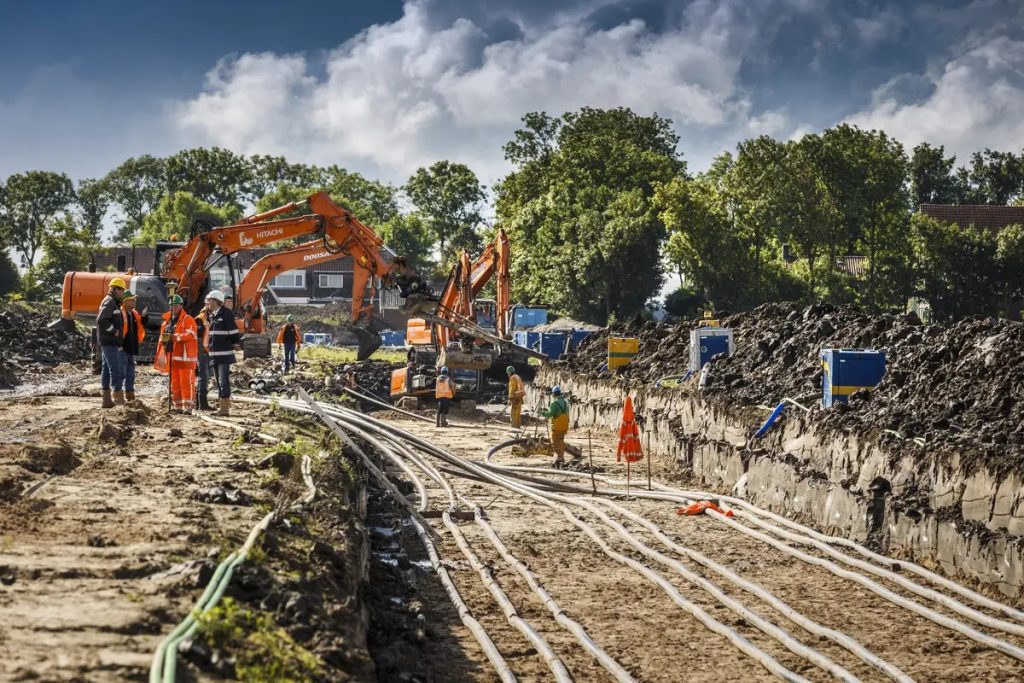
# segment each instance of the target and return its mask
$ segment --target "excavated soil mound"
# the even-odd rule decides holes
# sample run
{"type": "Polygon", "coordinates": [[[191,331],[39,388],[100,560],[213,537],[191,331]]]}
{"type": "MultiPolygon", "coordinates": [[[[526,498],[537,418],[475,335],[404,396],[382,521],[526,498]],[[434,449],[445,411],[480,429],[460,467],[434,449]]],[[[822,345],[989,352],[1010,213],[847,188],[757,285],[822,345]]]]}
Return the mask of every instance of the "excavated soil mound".
{"type": "MultiPolygon", "coordinates": [[[[872,348],[886,352],[887,373],[875,391],[856,394],[849,405],[812,413],[831,427],[848,431],[879,432],[892,429],[907,438],[924,437],[929,451],[956,452],[1003,470],[1024,466],[1024,324],[982,316],[946,325],[923,325],[915,315],[868,315],[848,307],[821,305],[804,307],[791,303],[773,303],[721,320],[734,331],[735,355],[712,362],[704,395],[731,405],[775,404],[785,396],[813,404],[820,399],[823,373],[820,358],[820,348],[872,348]]],[[[563,366],[587,376],[614,376],[646,386],[665,376],[682,374],[688,367],[690,330],[697,324],[694,320],[667,326],[636,322],[610,332],[618,336],[636,336],[640,338],[639,353],[631,364],[610,374],[605,368],[608,330],[593,335],[563,366]]],[[[696,391],[693,379],[680,390],[696,391]]],[[[909,448],[919,449],[911,440],[902,442],[909,448]]]]}
{"type": "Polygon", "coordinates": [[[21,305],[13,305],[6,310],[0,311],[0,356],[10,365],[16,366],[29,364],[54,365],[59,363],[87,359],[91,354],[91,343],[88,337],[74,329],[70,331],[61,327],[49,328],[49,324],[56,319],[56,315],[49,315],[44,311],[37,311],[21,305]]]}

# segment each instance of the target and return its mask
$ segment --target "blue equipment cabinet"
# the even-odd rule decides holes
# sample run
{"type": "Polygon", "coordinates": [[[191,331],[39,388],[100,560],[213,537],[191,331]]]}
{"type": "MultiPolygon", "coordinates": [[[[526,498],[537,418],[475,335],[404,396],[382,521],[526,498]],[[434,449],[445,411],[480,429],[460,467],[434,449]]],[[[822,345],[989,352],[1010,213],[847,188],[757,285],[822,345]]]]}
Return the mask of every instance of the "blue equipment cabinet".
{"type": "Polygon", "coordinates": [[[567,336],[568,334],[561,332],[540,333],[539,348],[540,352],[545,354],[552,360],[558,360],[564,352],[567,336]]]}
{"type": "Polygon", "coordinates": [[[821,358],[823,369],[823,407],[829,408],[836,402],[848,402],[849,396],[862,389],[872,390],[878,385],[885,373],[886,359],[884,352],[871,349],[821,349],[821,358]]]}
{"type": "Polygon", "coordinates": [[[527,329],[546,324],[548,316],[547,308],[543,307],[538,307],[516,306],[513,311],[513,329],[527,329]]]}
{"type": "Polygon", "coordinates": [[[733,334],[731,328],[709,327],[704,327],[691,330],[690,351],[690,365],[689,370],[695,373],[700,371],[705,364],[714,356],[718,354],[732,355],[734,348],[733,334]]]}

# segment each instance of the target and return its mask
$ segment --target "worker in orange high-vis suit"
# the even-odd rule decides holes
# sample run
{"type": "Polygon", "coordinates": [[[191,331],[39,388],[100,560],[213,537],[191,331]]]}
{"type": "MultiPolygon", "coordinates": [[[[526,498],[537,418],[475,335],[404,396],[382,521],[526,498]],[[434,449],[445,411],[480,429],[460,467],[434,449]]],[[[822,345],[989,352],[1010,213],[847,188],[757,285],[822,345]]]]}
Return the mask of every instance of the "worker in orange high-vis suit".
{"type": "Polygon", "coordinates": [[[182,309],[183,299],[175,294],[169,301],[171,310],[164,314],[160,334],[160,342],[154,364],[156,371],[170,374],[172,412],[188,413],[193,410],[194,404],[195,373],[198,359],[198,347],[197,328],[195,320],[182,309]]]}
{"type": "Polygon", "coordinates": [[[440,373],[436,380],[435,387],[435,397],[437,401],[436,427],[448,427],[447,417],[452,401],[456,394],[456,389],[455,384],[449,374],[449,370],[446,366],[441,368],[440,373]]]}

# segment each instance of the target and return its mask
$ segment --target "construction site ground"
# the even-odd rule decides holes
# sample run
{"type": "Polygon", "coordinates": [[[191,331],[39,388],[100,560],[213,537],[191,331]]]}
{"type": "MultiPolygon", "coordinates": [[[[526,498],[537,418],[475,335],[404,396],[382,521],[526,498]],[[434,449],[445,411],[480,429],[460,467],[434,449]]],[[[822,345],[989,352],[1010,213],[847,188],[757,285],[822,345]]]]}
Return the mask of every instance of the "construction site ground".
{"type": "MultiPolygon", "coordinates": [[[[265,472],[241,464],[262,457],[266,446],[247,442],[241,432],[190,417],[168,415],[161,405],[165,383],[145,370],[139,374],[142,406],[100,411],[96,379],[82,366],[69,366],[47,389],[6,395],[0,401],[0,680],[138,680],[144,678],[157,643],[189,612],[209,578],[209,567],[240,544],[276,498],[265,472]]],[[[455,491],[479,506],[510,552],[525,563],[564,611],[638,681],[772,680],[775,676],[671,601],[663,588],[606,554],[559,510],[493,484],[450,476],[455,491]]],[[[1024,681],[1024,663],[887,602],[858,585],[800,561],[708,517],[676,515],[677,504],[633,499],[617,501],[653,522],[678,543],[706,555],[766,589],[819,624],[841,630],[918,681],[1024,681]]],[[[368,651],[378,680],[495,680],[494,671],[437,580],[405,511],[383,490],[371,486],[367,537],[373,551],[364,597],[369,613],[368,651]]],[[[548,680],[552,668],[509,621],[440,520],[431,516],[443,561],[468,606],[520,680],[548,680]]],[[[611,680],[605,669],[558,623],[486,539],[479,526],[466,519],[455,521],[518,612],[551,646],[576,681],[611,680]]],[[[451,417],[466,426],[441,430],[424,421],[378,412],[374,415],[471,460],[483,461],[487,450],[516,436],[504,414],[490,408],[451,417]]],[[[662,565],[644,558],[604,528],[602,535],[611,548],[656,570],[686,598],[800,675],[817,682],[831,678],[662,565]]],[[[680,556],[672,556],[865,681],[887,678],[829,640],[807,634],[778,613],[680,556]]],[[[625,477],[624,465],[615,463],[616,434],[611,429],[569,434],[603,476],[625,477]]],[[[296,427],[265,407],[237,402],[233,422],[279,435],[296,427]]],[[[505,465],[548,465],[547,456],[521,457],[503,449],[494,460],[505,465]]],[[[427,483],[431,510],[445,510],[448,495],[434,482],[427,483]]],[[[620,518],[645,544],[671,555],[650,533],[620,518]]],[[[354,680],[369,670],[354,651],[347,658],[354,680]]],[[[187,664],[188,675],[205,680],[221,678],[211,670],[187,664]]],[[[654,480],[672,484],[675,473],[655,462],[654,480]]],[[[644,465],[633,472],[635,486],[647,487],[644,465]]],[[[913,598],[895,583],[880,580],[890,591],[913,598]]],[[[999,634],[1005,641],[1024,647],[1024,637],[999,634]]],[[[576,514],[599,527],[593,515],[578,509],[576,514]]],[[[408,497],[416,501],[412,485],[402,485],[408,497]]]]}

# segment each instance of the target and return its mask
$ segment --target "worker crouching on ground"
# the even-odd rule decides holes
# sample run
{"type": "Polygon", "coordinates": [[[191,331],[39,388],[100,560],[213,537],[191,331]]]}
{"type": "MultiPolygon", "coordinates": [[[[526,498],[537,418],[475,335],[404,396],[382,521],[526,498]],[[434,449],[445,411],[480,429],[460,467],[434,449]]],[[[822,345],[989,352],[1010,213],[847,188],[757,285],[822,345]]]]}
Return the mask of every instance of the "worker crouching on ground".
{"type": "Polygon", "coordinates": [[[283,352],[284,356],[283,361],[283,372],[287,373],[291,366],[295,366],[297,352],[301,345],[301,337],[298,325],[293,322],[293,316],[289,314],[286,318],[286,323],[280,329],[276,339],[277,343],[282,345],[283,352]]]}
{"type": "Polygon", "coordinates": [[[551,437],[552,448],[555,454],[555,459],[553,463],[555,467],[564,466],[565,438],[569,428],[569,408],[567,400],[563,396],[559,386],[554,386],[551,390],[552,400],[548,408],[542,411],[542,415],[550,419],[551,437]]]}
{"type": "Polygon", "coordinates": [[[230,378],[231,364],[235,363],[235,351],[240,341],[240,334],[232,311],[224,305],[225,298],[222,292],[214,290],[205,298],[209,309],[207,330],[204,344],[212,361],[218,383],[219,397],[218,416],[229,416],[231,399],[230,378]]]}
{"type": "Polygon", "coordinates": [[[525,395],[525,389],[523,381],[516,372],[514,366],[508,366],[506,370],[508,378],[508,397],[510,406],[511,418],[511,426],[517,429],[521,427],[521,420],[522,408],[525,395]]]}
{"type": "Polygon", "coordinates": [[[455,384],[449,375],[449,371],[447,367],[442,367],[435,384],[435,397],[437,401],[436,427],[448,427],[447,417],[451,403],[454,398],[456,393],[455,384]]]}
{"type": "Polygon", "coordinates": [[[164,314],[160,332],[160,340],[154,365],[157,371],[169,374],[172,412],[190,413],[194,405],[195,370],[198,358],[198,343],[196,321],[183,310],[183,299],[178,295],[173,295],[169,300],[171,310],[164,314]]]}
{"type": "Polygon", "coordinates": [[[122,348],[123,336],[123,317],[120,304],[127,286],[122,278],[115,278],[110,282],[108,293],[101,302],[98,311],[96,323],[97,342],[100,350],[102,361],[101,380],[102,408],[113,408],[116,403],[124,403],[124,356],[122,348]]]}
{"type": "Polygon", "coordinates": [[[139,353],[141,345],[145,337],[145,328],[142,316],[136,309],[137,299],[135,294],[131,292],[126,292],[122,300],[122,315],[123,319],[122,330],[125,378],[124,382],[125,398],[128,403],[136,400],[135,389],[136,363],[136,357],[139,353]]]}

